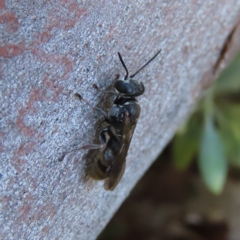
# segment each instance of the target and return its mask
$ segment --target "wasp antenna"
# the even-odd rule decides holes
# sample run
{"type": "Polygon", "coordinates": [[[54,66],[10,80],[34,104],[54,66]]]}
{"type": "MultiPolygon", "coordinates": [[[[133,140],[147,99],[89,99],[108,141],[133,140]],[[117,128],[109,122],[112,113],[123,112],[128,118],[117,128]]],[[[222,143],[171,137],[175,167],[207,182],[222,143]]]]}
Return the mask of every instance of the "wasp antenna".
{"type": "Polygon", "coordinates": [[[121,62],[126,72],[126,74],[124,78],[125,81],[128,77],[128,73],[129,75],[128,70],[124,62],[120,53],[118,51],[118,55],[121,62]]]}
{"type": "Polygon", "coordinates": [[[132,78],[136,75],[144,68],[152,61],[154,60],[161,51],[163,49],[160,49],[151,59],[138,70],[133,74],[129,77],[132,78]]]}

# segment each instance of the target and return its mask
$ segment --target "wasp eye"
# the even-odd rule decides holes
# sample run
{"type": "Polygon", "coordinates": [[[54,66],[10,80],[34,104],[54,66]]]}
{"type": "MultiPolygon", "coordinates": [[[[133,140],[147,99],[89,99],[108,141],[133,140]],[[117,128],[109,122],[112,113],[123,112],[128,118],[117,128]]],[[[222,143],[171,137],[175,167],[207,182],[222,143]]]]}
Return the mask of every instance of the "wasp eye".
{"type": "Polygon", "coordinates": [[[115,86],[116,90],[120,93],[129,94],[133,92],[133,88],[132,88],[131,84],[128,83],[123,81],[117,81],[115,84],[115,86]]]}
{"type": "Polygon", "coordinates": [[[140,81],[141,88],[141,92],[142,94],[145,90],[144,84],[141,82],[140,81]]]}

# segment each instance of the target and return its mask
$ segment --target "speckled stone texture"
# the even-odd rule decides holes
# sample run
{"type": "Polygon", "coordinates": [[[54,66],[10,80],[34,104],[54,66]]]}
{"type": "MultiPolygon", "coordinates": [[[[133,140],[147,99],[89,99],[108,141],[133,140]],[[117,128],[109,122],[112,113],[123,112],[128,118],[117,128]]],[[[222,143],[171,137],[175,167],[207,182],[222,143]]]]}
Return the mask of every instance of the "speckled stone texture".
{"type": "MultiPolygon", "coordinates": [[[[177,128],[186,118],[203,92],[210,84],[214,78],[213,69],[220,58],[227,56],[227,51],[222,51],[231,32],[235,33],[240,11],[240,0],[176,1],[99,1],[61,0],[57,1],[29,0],[22,1],[12,0],[1,0],[0,5],[0,91],[1,137],[0,152],[1,156],[0,169],[1,202],[0,219],[0,239],[64,239],[88,240],[95,239],[137,182],[174,134],[177,128]],[[60,164],[57,160],[63,152],[87,143],[91,143],[96,132],[95,123],[100,117],[88,107],[73,97],[74,93],[79,92],[94,105],[102,101],[104,95],[91,87],[93,83],[98,84],[102,90],[113,84],[115,73],[125,74],[117,55],[119,50],[132,74],[159,49],[163,49],[161,54],[145,69],[136,76],[145,84],[146,93],[138,99],[143,109],[134,135],[127,160],[126,172],[121,182],[113,193],[103,190],[102,183],[86,179],[84,172],[86,151],[71,153],[60,164]]],[[[230,42],[234,47],[234,33],[230,42]]],[[[223,61],[219,61],[217,68],[221,66],[223,61]]]]}

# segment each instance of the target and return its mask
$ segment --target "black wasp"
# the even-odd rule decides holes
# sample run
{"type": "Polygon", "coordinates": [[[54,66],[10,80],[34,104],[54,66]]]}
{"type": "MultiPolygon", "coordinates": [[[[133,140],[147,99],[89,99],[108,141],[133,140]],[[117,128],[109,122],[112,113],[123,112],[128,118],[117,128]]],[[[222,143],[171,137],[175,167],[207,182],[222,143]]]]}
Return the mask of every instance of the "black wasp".
{"type": "MultiPolygon", "coordinates": [[[[87,167],[87,175],[91,178],[97,180],[105,180],[104,189],[113,191],[122,178],[125,168],[127,154],[136,124],[140,115],[141,108],[136,98],[144,93],[145,88],[143,83],[133,78],[159,54],[161,50],[159,50],[152,58],[137,71],[133,74],[129,76],[128,70],[119,52],[118,53],[119,58],[126,72],[126,74],[123,80],[117,79],[114,85],[115,92],[111,91],[104,93],[110,93],[115,95],[115,98],[109,111],[106,113],[101,109],[97,107],[92,107],[87,101],[82,98],[80,94],[76,93],[75,96],[86,103],[93,109],[98,111],[105,116],[104,120],[108,125],[100,131],[99,136],[100,144],[94,144],[86,145],[68,152],[65,152],[59,161],[62,161],[65,155],[71,152],[84,149],[101,151],[93,160],[92,164],[87,167]]],[[[96,85],[93,86],[98,89],[96,85]]]]}

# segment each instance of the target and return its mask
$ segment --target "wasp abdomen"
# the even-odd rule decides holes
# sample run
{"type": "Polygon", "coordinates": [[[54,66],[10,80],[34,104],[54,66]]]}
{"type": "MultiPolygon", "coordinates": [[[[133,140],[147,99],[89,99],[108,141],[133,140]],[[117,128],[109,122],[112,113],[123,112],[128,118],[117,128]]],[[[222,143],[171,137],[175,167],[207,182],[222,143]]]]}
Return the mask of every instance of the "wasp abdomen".
{"type": "Polygon", "coordinates": [[[93,163],[88,166],[86,170],[87,175],[91,178],[95,180],[102,180],[106,178],[107,166],[102,165],[100,161],[100,159],[99,159],[95,162],[97,163],[93,163]]]}

